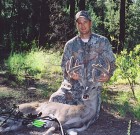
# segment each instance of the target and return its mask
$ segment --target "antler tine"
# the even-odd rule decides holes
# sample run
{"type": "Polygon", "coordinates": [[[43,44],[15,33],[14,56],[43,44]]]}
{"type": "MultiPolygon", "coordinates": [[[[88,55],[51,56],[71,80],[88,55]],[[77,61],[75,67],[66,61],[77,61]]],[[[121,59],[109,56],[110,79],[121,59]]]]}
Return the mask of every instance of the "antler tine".
{"type": "Polygon", "coordinates": [[[74,57],[73,55],[70,59],[69,69],[73,68],[74,64],[74,57]]]}
{"type": "Polygon", "coordinates": [[[104,58],[105,62],[107,65],[107,69],[102,66],[103,65],[97,64],[92,64],[93,69],[92,72],[92,76],[94,83],[96,81],[95,76],[95,69],[96,69],[102,72],[103,73],[107,74],[108,76],[110,73],[110,65],[109,61],[105,56],[104,58]]]}
{"type": "Polygon", "coordinates": [[[78,66],[79,64],[79,60],[77,59],[75,63],[75,66],[78,66]]]}
{"type": "Polygon", "coordinates": [[[69,71],[73,66],[73,60],[74,62],[73,58],[74,59],[73,55],[70,59],[70,61],[69,59],[66,63],[66,69],[67,73],[71,72],[69,71]]]}
{"type": "Polygon", "coordinates": [[[95,75],[95,69],[93,67],[92,72],[92,81],[95,82],[96,82],[95,75]]]}
{"type": "Polygon", "coordinates": [[[69,59],[66,63],[66,71],[68,74],[70,62],[69,59]]]}
{"type": "Polygon", "coordinates": [[[96,69],[108,75],[109,75],[109,71],[102,66],[103,65],[97,64],[93,64],[92,66],[96,69]]]}
{"type": "Polygon", "coordinates": [[[110,63],[108,58],[107,57],[103,57],[105,58],[105,62],[107,63],[107,70],[109,74],[110,71],[110,63]]]}
{"type": "Polygon", "coordinates": [[[70,59],[70,61],[69,59],[66,63],[66,72],[69,74],[80,69],[82,65],[79,65],[79,63],[77,59],[74,65],[74,59],[73,55],[70,59]]]}
{"type": "Polygon", "coordinates": [[[66,71],[68,74],[69,75],[70,75],[74,72],[78,71],[79,76],[79,80],[78,80],[81,86],[85,87],[86,82],[85,79],[85,71],[84,69],[84,74],[80,71],[78,70],[83,69],[83,65],[79,65],[79,60],[77,59],[74,64],[74,59],[73,55],[70,59],[70,61],[69,59],[66,63],[66,71]]]}

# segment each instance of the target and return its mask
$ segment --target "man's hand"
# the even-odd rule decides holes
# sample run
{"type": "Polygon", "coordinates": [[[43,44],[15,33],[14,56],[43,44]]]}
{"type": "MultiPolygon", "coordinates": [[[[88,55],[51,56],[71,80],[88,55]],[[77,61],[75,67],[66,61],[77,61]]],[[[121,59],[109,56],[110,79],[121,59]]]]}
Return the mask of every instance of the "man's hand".
{"type": "Polygon", "coordinates": [[[100,82],[107,82],[110,78],[110,76],[104,73],[102,73],[100,77],[97,81],[100,82]]]}
{"type": "Polygon", "coordinates": [[[80,78],[79,74],[74,72],[71,72],[73,73],[69,74],[70,78],[74,79],[75,80],[79,80],[80,78]]]}

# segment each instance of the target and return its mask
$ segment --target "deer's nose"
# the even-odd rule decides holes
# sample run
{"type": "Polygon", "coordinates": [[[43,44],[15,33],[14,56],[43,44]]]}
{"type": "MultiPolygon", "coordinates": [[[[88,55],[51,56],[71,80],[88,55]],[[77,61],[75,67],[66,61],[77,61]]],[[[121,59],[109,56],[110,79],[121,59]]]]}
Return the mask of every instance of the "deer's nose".
{"type": "Polygon", "coordinates": [[[83,99],[88,99],[89,97],[89,95],[83,95],[83,99]]]}

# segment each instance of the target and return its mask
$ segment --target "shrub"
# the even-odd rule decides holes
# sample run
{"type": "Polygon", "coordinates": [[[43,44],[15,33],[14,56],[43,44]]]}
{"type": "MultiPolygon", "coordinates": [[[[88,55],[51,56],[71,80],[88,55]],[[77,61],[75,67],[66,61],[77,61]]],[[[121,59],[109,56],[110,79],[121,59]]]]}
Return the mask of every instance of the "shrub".
{"type": "Polygon", "coordinates": [[[138,45],[134,48],[135,49],[129,52],[126,51],[126,49],[121,52],[121,54],[116,56],[116,62],[117,68],[115,72],[114,71],[114,76],[112,78],[113,81],[122,80],[120,79],[124,80],[128,80],[127,81],[129,84],[135,98],[134,87],[134,85],[138,82],[140,81],[136,81],[140,79],[139,76],[140,70],[139,66],[140,68],[140,60],[139,56],[140,52],[140,45],[138,45]]]}
{"type": "Polygon", "coordinates": [[[10,55],[10,56],[5,62],[7,66],[9,74],[16,76],[16,77],[18,81],[22,81],[24,80],[26,75],[32,76],[39,79],[45,74],[51,74],[49,75],[56,73],[61,73],[61,69],[60,64],[61,57],[59,53],[59,52],[54,53],[52,52],[47,52],[46,50],[37,48],[32,48],[29,52],[23,53],[14,53],[10,55]]]}

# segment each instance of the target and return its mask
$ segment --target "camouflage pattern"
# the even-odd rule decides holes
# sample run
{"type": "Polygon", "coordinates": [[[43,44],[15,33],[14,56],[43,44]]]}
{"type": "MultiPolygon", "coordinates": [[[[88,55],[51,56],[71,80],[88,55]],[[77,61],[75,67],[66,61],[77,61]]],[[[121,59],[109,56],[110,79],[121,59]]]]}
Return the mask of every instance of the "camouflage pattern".
{"type": "Polygon", "coordinates": [[[75,16],[75,18],[76,22],[79,17],[84,17],[86,19],[91,21],[91,18],[88,12],[83,10],[81,11],[79,11],[75,16]]]}
{"type": "MultiPolygon", "coordinates": [[[[50,98],[50,103],[51,101],[55,102],[59,102],[67,104],[77,105],[78,104],[82,104],[83,102],[81,98],[82,90],[83,88],[78,81],[70,79],[65,69],[66,67],[66,63],[69,59],[70,61],[71,56],[74,56],[75,61],[76,60],[78,59],[79,63],[84,66],[83,67],[82,71],[83,73],[85,68],[86,70],[86,77],[88,81],[92,76],[92,64],[100,64],[104,66],[105,67],[107,66],[104,60],[104,57],[108,58],[108,59],[110,62],[111,67],[110,72],[110,76],[112,76],[115,69],[115,58],[110,44],[107,38],[100,35],[99,35],[92,33],[88,42],[86,43],[83,42],[79,36],[77,36],[67,42],[65,46],[63,55],[62,60],[61,66],[64,74],[64,81],[65,81],[71,84],[72,87],[69,90],[66,86],[65,89],[62,85],[58,90],[58,91],[52,94],[50,98]]],[[[101,89],[99,86],[98,91],[98,104],[97,113],[96,117],[94,117],[92,122],[93,122],[98,118],[100,110],[101,98],[101,89]]],[[[101,73],[98,71],[96,71],[96,77],[99,77],[101,73]]]]}

